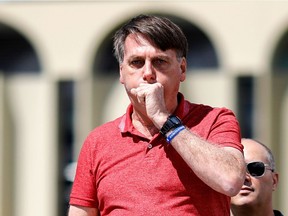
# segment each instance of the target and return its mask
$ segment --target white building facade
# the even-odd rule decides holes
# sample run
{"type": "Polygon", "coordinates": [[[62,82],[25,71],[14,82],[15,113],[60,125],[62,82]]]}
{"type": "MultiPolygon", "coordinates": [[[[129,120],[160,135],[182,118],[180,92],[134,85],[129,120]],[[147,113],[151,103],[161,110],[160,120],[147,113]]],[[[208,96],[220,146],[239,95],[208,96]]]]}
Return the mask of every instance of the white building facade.
{"type": "Polygon", "coordinates": [[[111,37],[117,28],[133,16],[143,13],[157,14],[169,17],[182,27],[188,38],[189,45],[187,80],[182,84],[181,89],[187,99],[199,103],[228,107],[234,111],[239,120],[243,136],[254,138],[268,145],[275,154],[277,169],[280,174],[280,186],[274,194],[274,206],[287,216],[288,208],[284,201],[288,199],[288,188],[285,183],[288,179],[287,159],[288,149],[288,55],[288,1],[174,1],[154,1],[136,1],[32,2],[12,2],[0,3],[0,216],[62,216],[67,209],[67,198],[73,177],[73,162],[77,162],[77,157],[83,141],[89,132],[95,127],[124,113],[128,103],[124,90],[119,82],[117,64],[112,54],[111,37]]]}

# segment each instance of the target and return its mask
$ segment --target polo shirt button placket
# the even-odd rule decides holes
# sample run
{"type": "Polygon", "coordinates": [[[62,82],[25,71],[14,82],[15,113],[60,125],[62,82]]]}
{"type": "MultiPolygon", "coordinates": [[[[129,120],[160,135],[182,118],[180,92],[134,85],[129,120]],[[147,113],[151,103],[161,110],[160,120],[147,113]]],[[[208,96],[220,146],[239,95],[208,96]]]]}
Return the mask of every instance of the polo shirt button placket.
{"type": "Polygon", "coordinates": [[[148,147],[148,149],[152,149],[153,145],[151,144],[149,144],[148,147]]]}

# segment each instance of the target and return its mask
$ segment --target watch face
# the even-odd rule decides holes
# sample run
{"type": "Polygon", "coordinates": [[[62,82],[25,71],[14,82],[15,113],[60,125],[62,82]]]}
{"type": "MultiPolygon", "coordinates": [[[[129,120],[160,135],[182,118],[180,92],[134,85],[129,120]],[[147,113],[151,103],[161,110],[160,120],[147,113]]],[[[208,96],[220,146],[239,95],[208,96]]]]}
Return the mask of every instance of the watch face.
{"type": "Polygon", "coordinates": [[[171,129],[175,128],[180,125],[182,125],[182,123],[180,119],[176,116],[169,116],[167,120],[164,124],[160,131],[163,135],[167,135],[165,134],[168,133],[171,129]]]}
{"type": "Polygon", "coordinates": [[[174,124],[178,124],[182,122],[181,121],[178,117],[174,116],[173,115],[170,119],[174,124]]]}

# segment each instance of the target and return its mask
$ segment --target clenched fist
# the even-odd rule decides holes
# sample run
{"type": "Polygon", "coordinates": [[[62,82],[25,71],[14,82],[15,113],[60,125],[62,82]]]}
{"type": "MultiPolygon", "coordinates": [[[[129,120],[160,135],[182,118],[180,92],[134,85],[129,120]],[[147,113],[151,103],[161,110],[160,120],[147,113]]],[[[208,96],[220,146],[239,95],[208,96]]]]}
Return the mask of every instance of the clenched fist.
{"type": "Polygon", "coordinates": [[[166,107],[164,96],[164,87],[159,83],[148,84],[146,83],[142,83],[136,88],[132,88],[131,90],[131,94],[137,98],[139,104],[145,107],[148,116],[158,129],[160,129],[166,120],[169,115],[169,113],[166,107]]]}

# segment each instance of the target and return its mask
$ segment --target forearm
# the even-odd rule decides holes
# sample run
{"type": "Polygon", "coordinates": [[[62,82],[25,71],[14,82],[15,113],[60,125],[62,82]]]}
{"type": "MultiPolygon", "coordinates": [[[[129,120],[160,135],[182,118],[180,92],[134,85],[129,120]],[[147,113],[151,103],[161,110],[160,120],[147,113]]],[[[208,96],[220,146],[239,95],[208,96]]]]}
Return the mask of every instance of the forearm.
{"type": "Polygon", "coordinates": [[[79,206],[71,205],[69,209],[69,211],[68,216],[98,216],[101,214],[99,214],[97,209],[95,208],[91,208],[79,206]]]}
{"type": "Polygon", "coordinates": [[[185,129],[178,134],[171,142],[171,144],[174,148],[181,156],[199,178],[208,185],[215,190],[226,195],[231,196],[236,195],[240,189],[243,183],[245,175],[245,165],[242,153],[238,150],[230,147],[220,147],[214,144],[208,142],[204,140],[192,133],[187,129],[185,129]]]}

